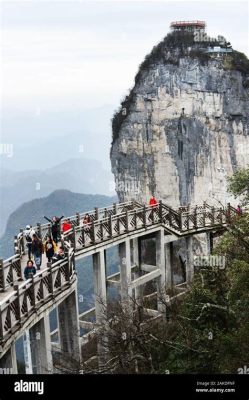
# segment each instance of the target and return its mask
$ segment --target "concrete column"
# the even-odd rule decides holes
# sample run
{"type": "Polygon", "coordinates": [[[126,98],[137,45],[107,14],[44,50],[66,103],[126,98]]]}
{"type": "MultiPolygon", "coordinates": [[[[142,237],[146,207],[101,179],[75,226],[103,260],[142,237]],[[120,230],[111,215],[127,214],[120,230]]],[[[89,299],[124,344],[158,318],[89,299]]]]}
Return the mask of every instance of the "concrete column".
{"type": "Polygon", "coordinates": [[[189,237],[186,237],[187,258],[186,259],[186,280],[189,285],[192,281],[194,276],[194,270],[193,251],[193,245],[192,247],[193,237],[191,236],[187,236],[189,237]]]}
{"type": "Polygon", "coordinates": [[[212,232],[206,232],[206,255],[210,255],[212,251],[213,243],[213,241],[212,232]]]}
{"type": "Polygon", "coordinates": [[[62,358],[65,359],[65,363],[72,369],[78,369],[81,357],[80,338],[78,304],[77,290],[75,289],[58,307],[58,327],[59,331],[60,345],[62,353],[62,358]]]}
{"type": "MultiPolygon", "coordinates": [[[[141,265],[140,260],[140,255],[139,242],[138,238],[134,238],[136,239],[131,239],[131,246],[132,252],[131,250],[132,256],[132,264],[133,266],[136,265],[137,272],[134,273],[134,279],[139,278],[140,274],[140,269],[141,265]]],[[[138,285],[134,290],[134,300],[137,302],[135,303],[140,303],[142,299],[143,291],[143,285],[138,285]]]]}
{"type": "Polygon", "coordinates": [[[53,369],[52,353],[51,346],[50,329],[49,318],[46,314],[42,319],[35,324],[30,330],[30,338],[31,354],[33,370],[33,374],[47,374],[52,373],[53,369]]]}
{"type": "Polygon", "coordinates": [[[33,374],[32,359],[31,355],[30,336],[29,330],[27,329],[24,333],[23,338],[24,356],[25,364],[25,368],[26,374],[33,374]]]}
{"type": "Polygon", "coordinates": [[[16,374],[18,373],[17,366],[16,355],[15,346],[15,342],[13,342],[10,348],[4,355],[0,360],[0,369],[2,374],[16,374]]]}
{"type": "Polygon", "coordinates": [[[132,298],[131,277],[131,259],[130,240],[127,238],[124,242],[119,245],[120,270],[120,289],[121,301],[128,304],[129,302],[131,305],[132,298]]]}
{"type": "Polygon", "coordinates": [[[171,242],[165,244],[165,268],[166,268],[165,272],[166,288],[172,288],[173,284],[173,278],[172,265],[172,261],[173,243],[171,242]]]}
{"type": "Polygon", "coordinates": [[[164,301],[165,295],[166,283],[165,262],[165,252],[164,235],[164,231],[165,230],[161,229],[156,233],[156,264],[157,268],[159,268],[161,272],[161,274],[159,278],[157,278],[157,299],[158,311],[159,311],[165,314],[165,299],[164,301]]]}
{"type": "MultiPolygon", "coordinates": [[[[101,250],[97,253],[93,254],[93,277],[94,285],[95,303],[95,307],[96,323],[100,325],[103,329],[107,320],[107,301],[106,278],[106,259],[104,250],[101,250]]],[[[98,359],[98,364],[100,372],[105,365],[107,360],[108,344],[108,339],[104,332],[100,332],[98,339],[97,347],[98,359]]]]}
{"type": "Polygon", "coordinates": [[[105,250],[101,250],[97,253],[93,254],[93,281],[94,285],[95,305],[96,322],[101,324],[106,321],[107,305],[107,301],[106,278],[106,273],[105,254],[105,250]]]}

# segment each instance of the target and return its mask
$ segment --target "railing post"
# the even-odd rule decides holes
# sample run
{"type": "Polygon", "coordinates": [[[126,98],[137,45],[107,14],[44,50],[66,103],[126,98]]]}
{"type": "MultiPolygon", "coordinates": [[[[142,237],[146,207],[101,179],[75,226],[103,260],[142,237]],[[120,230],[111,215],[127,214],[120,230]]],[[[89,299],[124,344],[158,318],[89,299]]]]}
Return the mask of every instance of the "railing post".
{"type": "Polygon", "coordinates": [[[75,227],[76,226],[72,225],[72,232],[73,230],[72,235],[72,239],[74,251],[76,248],[76,236],[75,227]]]}
{"type": "Polygon", "coordinates": [[[112,237],[112,217],[110,214],[108,219],[108,223],[109,235],[111,239],[112,237]]]}
{"type": "Polygon", "coordinates": [[[14,254],[20,254],[20,250],[18,244],[18,237],[16,236],[14,236],[14,254]]]}
{"type": "Polygon", "coordinates": [[[216,224],[215,223],[215,209],[213,206],[211,212],[212,225],[216,224]]]}
{"type": "Polygon", "coordinates": [[[50,295],[51,293],[53,297],[53,283],[52,268],[52,263],[50,262],[48,262],[47,265],[49,272],[48,280],[49,282],[49,289],[50,295]]]}
{"type": "Polygon", "coordinates": [[[19,321],[20,324],[21,322],[21,313],[20,300],[19,287],[18,285],[14,285],[13,288],[17,293],[17,313],[19,321]]]}
{"type": "Polygon", "coordinates": [[[76,222],[77,226],[80,226],[80,213],[78,212],[76,212],[76,222]]]}
{"type": "Polygon", "coordinates": [[[195,206],[194,215],[194,228],[197,229],[197,205],[195,206]]]}
{"type": "Polygon", "coordinates": [[[52,235],[51,224],[49,224],[48,227],[48,234],[50,238],[52,235]]]}
{"type": "Polygon", "coordinates": [[[134,226],[135,230],[137,230],[137,212],[135,208],[134,213],[134,221],[135,225],[134,226]]]}
{"type": "Polygon", "coordinates": [[[37,223],[37,227],[38,233],[39,238],[42,239],[42,233],[41,224],[39,223],[37,223]]]}
{"type": "Polygon", "coordinates": [[[203,225],[205,228],[206,224],[206,220],[205,222],[206,216],[206,206],[203,210],[203,225]]]}
{"type": "Polygon", "coordinates": [[[14,278],[13,269],[13,265],[12,260],[10,266],[10,271],[11,281],[10,285],[13,285],[14,283],[14,278]]]}
{"type": "Polygon", "coordinates": [[[144,205],[143,208],[143,224],[145,228],[146,226],[146,205],[144,205]]]}
{"type": "Polygon", "coordinates": [[[117,232],[119,236],[120,232],[120,219],[119,218],[121,217],[117,216],[117,232]]]}
{"type": "Polygon", "coordinates": [[[162,205],[162,200],[159,200],[159,209],[158,207],[159,213],[159,220],[161,224],[163,222],[163,218],[162,205]]]}
{"type": "Polygon", "coordinates": [[[115,203],[113,203],[113,213],[116,215],[118,213],[117,204],[115,203]]]}
{"type": "Polygon", "coordinates": [[[20,238],[21,252],[19,253],[24,254],[25,252],[24,237],[23,233],[23,229],[20,229],[20,235],[21,233],[20,237],[22,238],[20,238]]]}
{"type": "Polygon", "coordinates": [[[2,315],[1,304],[0,307],[0,337],[1,341],[4,337],[2,336],[4,336],[3,325],[4,324],[2,320],[2,315]]]}
{"type": "Polygon", "coordinates": [[[0,259],[0,284],[3,292],[4,290],[5,292],[5,280],[4,265],[3,259],[0,259]]]}
{"type": "Polygon", "coordinates": [[[128,209],[126,209],[125,220],[125,228],[126,232],[129,232],[129,220],[128,209]]]}
{"type": "Polygon", "coordinates": [[[67,258],[67,265],[65,271],[65,278],[68,283],[70,281],[70,277],[71,261],[71,256],[69,252],[68,251],[67,258]]]}
{"type": "Polygon", "coordinates": [[[34,277],[33,274],[31,278],[32,280],[32,304],[34,308],[35,309],[36,309],[36,305],[35,292],[35,288],[34,277]]]}
{"type": "Polygon", "coordinates": [[[93,220],[92,225],[90,229],[90,235],[92,236],[91,240],[94,245],[95,243],[95,224],[94,226],[95,222],[93,220]]]}
{"type": "Polygon", "coordinates": [[[98,220],[99,218],[99,212],[98,207],[96,207],[94,208],[95,212],[95,220],[98,220]]]}
{"type": "Polygon", "coordinates": [[[182,209],[179,209],[179,228],[181,232],[182,230],[182,225],[183,227],[182,220],[182,211],[183,213],[182,209]]]}

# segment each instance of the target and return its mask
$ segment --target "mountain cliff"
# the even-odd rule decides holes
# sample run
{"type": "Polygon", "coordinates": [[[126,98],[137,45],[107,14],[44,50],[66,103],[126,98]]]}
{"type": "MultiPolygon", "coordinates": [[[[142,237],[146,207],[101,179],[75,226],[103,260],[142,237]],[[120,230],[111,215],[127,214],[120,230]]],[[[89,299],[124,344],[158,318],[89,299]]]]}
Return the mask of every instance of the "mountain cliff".
{"type": "Polygon", "coordinates": [[[217,44],[206,42],[196,42],[194,33],[182,32],[171,32],[154,48],[141,65],[135,79],[135,85],[123,102],[119,110],[112,119],[113,139],[111,150],[112,171],[115,176],[117,193],[121,202],[133,198],[147,202],[152,193],[172,206],[184,205],[188,203],[199,203],[208,199],[209,203],[226,202],[232,200],[227,192],[226,178],[232,175],[235,169],[246,166],[249,152],[249,61],[244,54],[231,49],[230,43],[217,44]]]}

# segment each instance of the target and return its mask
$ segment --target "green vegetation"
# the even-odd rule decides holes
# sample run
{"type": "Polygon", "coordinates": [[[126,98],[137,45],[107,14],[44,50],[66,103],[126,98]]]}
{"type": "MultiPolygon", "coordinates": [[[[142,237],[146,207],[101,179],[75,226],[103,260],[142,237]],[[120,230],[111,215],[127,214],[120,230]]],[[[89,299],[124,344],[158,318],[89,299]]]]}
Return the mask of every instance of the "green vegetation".
{"type": "Polygon", "coordinates": [[[239,71],[244,75],[248,76],[249,74],[249,61],[245,54],[242,53],[234,50],[232,53],[227,54],[224,63],[224,67],[227,69],[233,69],[239,71]]]}
{"type": "MultiPolygon", "coordinates": [[[[172,322],[175,326],[174,344],[177,343],[176,348],[169,351],[168,358],[164,366],[162,362],[161,371],[166,366],[171,372],[212,373],[237,373],[239,369],[248,364],[249,340],[248,342],[249,325],[249,216],[245,214],[234,222],[223,236],[215,249],[215,253],[226,257],[226,269],[208,269],[196,274],[194,283],[191,291],[185,298],[183,303],[179,305],[172,322]]],[[[230,191],[236,196],[245,194],[245,202],[248,202],[249,169],[238,171],[230,180],[230,191]]]]}
{"type": "MultiPolygon", "coordinates": [[[[132,321],[127,315],[118,302],[115,306],[115,324],[110,323],[106,333],[109,339],[108,351],[111,361],[108,365],[112,372],[129,373],[237,373],[249,364],[249,343],[248,339],[249,329],[249,215],[245,214],[236,218],[219,241],[215,248],[214,254],[225,256],[226,260],[225,268],[207,267],[196,272],[191,290],[180,300],[170,304],[165,303],[167,309],[166,316],[167,322],[150,323],[142,328],[141,311],[134,315],[132,321]],[[125,337],[122,342],[123,332],[125,332],[125,337]]],[[[245,202],[249,200],[248,190],[249,184],[249,169],[237,172],[230,180],[230,191],[236,196],[245,194],[245,202]]]]}

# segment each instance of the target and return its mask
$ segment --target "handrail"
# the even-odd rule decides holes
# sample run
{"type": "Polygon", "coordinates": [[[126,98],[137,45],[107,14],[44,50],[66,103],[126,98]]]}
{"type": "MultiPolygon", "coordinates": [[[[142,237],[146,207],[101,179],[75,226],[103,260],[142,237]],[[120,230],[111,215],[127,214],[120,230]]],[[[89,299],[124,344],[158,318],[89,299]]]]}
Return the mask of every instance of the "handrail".
{"type": "MultiPolygon", "coordinates": [[[[39,271],[31,278],[23,282],[21,263],[24,253],[25,239],[22,230],[15,240],[16,254],[5,260],[0,260],[0,291],[7,293],[0,302],[0,344],[3,345],[11,333],[20,326],[20,322],[25,320],[44,303],[55,296],[74,282],[76,278],[75,259],[77,252],[85,248],[141,229],[145,230],[151,227],[161,226],[180,236],[187,233],[214,227],[224,226],[232,221],[231,217],[237,214],[237,210],[229,204],[226,208],[216,208],[208,205],[196,206],[185,212],[181,207],[177,210],[173,209],[160,201],[157,205],[149,206],[134,202],[121,203],[97,210],[95,209],[95,219],[93,218],[87,229],[79,224],[75,225],[68,231],[62,235],[63,244],[67,250],[65,258],[52,264],[48,263],[46,268],[39,271]]],[[[50,229],[50,224],[37,224],[37,229],[43,237],[45,231],[50,229]]],[[[75,220],[79,221],[79,214],[75,214],[75,220]]]]}

